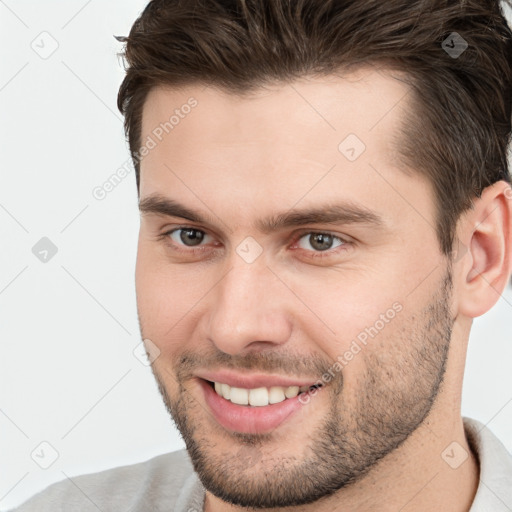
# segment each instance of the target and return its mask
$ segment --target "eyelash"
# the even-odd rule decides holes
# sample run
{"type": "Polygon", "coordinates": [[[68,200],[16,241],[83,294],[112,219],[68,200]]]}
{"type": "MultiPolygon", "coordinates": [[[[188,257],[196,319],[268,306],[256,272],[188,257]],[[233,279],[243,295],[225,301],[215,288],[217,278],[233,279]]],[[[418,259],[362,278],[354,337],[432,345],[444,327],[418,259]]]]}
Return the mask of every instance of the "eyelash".
{"type": "Polygon", "coordinates": [[[294,237],[293,242],[291,246],[292,250],[297,250],[307,253],[309,258],[328,258],[341,252],[346,251],[351,244],[348,240],[341,237],[330,232],[326,231],[304,231],[297,233],[294,237]],[[332,237],[334,242],[339,241],[341,244],[333,248],[322,251],[317,251],[308,249],[304,249],[299,247],[296,249],[295,246],[299,243],[301,239],[307,235],[312,235],[317,234],[328,235],[332,237]]]}
{"type": "MultiPolygon", "coordinates": [[[[335,241],[342,242],[339,246],[323,251],[317,251],[299,248],[298,250],[307,253],[309,258],[326,258],[343,251],[347,251],[348,247],[353,244],[350,241],[332,233],[325,231],[302,231],[295,234],[291,246],[292,250],[296,250],[294,247],[306,235],[319,234],[332,236],[335,241]]],[[[208,249],[205,245],[200,245],[196,247],[189,247],[186,249],[181,248],[186,246],[177,244],[170,240],[170,235],[177,231],[189,229],[201,232],[205,235],[209,235],[206,232],[193,226],[182,225],[173,228],[161,234],[158,238],[164,240],[167,245],[171,246],[173,250],[185,254],[196,254],[203,253],[208,249]]]]}

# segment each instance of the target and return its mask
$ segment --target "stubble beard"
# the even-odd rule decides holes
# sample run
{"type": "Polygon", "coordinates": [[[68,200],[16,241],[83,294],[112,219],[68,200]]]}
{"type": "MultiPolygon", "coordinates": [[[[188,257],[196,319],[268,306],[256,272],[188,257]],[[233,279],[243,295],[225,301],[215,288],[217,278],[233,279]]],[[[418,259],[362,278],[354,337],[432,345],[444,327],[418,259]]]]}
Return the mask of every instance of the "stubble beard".
{"type": "Polygon", "coordinates": [[[449,308],[452,286],[451,271],[449,267],[438,291],[421,313],[410,318],[395,335],[401,342],[392,344],[391,353],[385,347],[392,339],[384,340],[381,351],[366,350],[366,372],[359,377],[360,390],[355,397],[344,396],[342,374],[321,392],[329,394],[329,406],[323,422],[312,432],[304,432],[305,437],[301,445],[302,454],[288,452],[281,454],[272,434],[225,433],[224,443],[229,437],[234,448],[230,451],[216,449],[215,434],[220,431],[202,423],[196,419],[207,416],[207,412],[185,388],[186,376],[177,364],[174,370],[179,387],[178,397],[172,400],[167,392],[162,378],[153,366],[153,372],[166,407],[184,439],[191,461],[204,487],[214,495],[226,502],[234,505],[256,509],[279,508],[309,504],[357,482],[365,475],[384,457],[396,449],[419,427],[428,415],[440,391],[446,367],[453,323],[449,308]]]}

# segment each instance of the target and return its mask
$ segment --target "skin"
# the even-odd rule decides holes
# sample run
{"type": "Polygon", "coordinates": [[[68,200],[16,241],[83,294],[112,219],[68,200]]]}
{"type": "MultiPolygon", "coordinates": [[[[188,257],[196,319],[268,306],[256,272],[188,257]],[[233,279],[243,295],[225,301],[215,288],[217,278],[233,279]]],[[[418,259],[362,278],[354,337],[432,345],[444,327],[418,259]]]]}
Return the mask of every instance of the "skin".
{"type": "Polygon", "coordinates": [[[459,222],[456,235],[463,249],[453,261],[441,253],[435,230],[435,200],[430,185],[420,174],[400,166],[395,145],[404,113],[410,106],[407,86],[384,72],[366,68],[342,76],[312,77],[270,87],[243,98],[197,84],[175,89],[159,87],[150,92],[143,110],[142,141],[192,96],[199,104],[141,160],[140,202],[157,193],[202,213],[205,223],[145,211],[141,216],[136,275],[138,313],[142,336],[158,347],[159,355],[151,365],[166,404],[182,434],[207,491],[204,511],[213,512],[257,509],[305,511],[468,511],[478,485],[479,464],[465,438],[460,409],[465,354],[472,318],[484,313],[497,301],[511,272],[511,190],[503,181],[488,188],[459,222]],[[300,411],[271,432],[263,435],[233,433],[220,426],[210,413],[194,374],[202,369],[236,368],[243,371],[317,379],[350,349],[352,341],[396,304],[401,309],[300,411]],[[312,223],[262,232],[259,222],[278,213],[323,207],[342,202],[373,211],[381,220],[379,225],[352,222],[312,223]],[[350,132],[363,141],[367,149],[352,163],[337,148],[350,132]],[[469,457],[453,470],[440,455],[454,440],[469,457]],[[248,264],[235,250],[248,237],[252,237],[262,249],[260,256],[248,264]],[[176,230],[184,225],[206,234],[199,246],[186,246],[176,230]],[[310,233],[329,233],[336,237],[332,250],[318,251],[311,243],[310,233]]]}

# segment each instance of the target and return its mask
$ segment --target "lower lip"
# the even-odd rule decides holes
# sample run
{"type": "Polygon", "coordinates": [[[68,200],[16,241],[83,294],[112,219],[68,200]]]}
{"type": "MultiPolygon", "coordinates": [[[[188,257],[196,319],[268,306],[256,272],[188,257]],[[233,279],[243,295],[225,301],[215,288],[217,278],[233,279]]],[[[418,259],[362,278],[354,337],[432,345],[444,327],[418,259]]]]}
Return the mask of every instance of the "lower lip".
{"type": "Polygon", "coordinates": [[[203,390],[205,400],[217,422],[226,429],[242,433],[260,434],[269,432],[275,429],[294,413],[303,406],[299,399],[300,395],[290,399],[286,399],[279,403],[266,406],[247,406],[235,404],[218,395],[211,385],[203,379],[198,379],[203,390]]]}

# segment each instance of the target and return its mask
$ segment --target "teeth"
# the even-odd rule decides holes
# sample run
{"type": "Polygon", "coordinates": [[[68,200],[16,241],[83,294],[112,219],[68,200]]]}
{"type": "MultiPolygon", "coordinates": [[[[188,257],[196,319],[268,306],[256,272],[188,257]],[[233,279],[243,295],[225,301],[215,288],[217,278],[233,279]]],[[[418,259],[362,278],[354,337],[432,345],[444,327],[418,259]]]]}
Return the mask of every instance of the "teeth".
{"type": "Polygon", "coordinates": [[[248,397],[249,404],[252,406],[265,406],[269,404],[269,391],[264,387],[249,390],[248,397]]]}
{"type": "Polygon", "coordinates": [[[288,398],[292,398],[298,395],[299,393],[299,387],[297,386],[291,386],[285,389],[285,396],[288,398]]]}
{"type": "Polygon", "coordinates": [[[241,405],[248,405],[249,401],[249,394],[247,389],[232,387],[230,389],[230,401],[233,403],[241,405]]]}
{"type": "Polygon", "coordinates": [[[229,385],[225,384],[221,384],[221,393],[220,393],[224,398],[229,400],[230,398],[230,394],[231,388],[229,385]]]}
{"type": "Polygon", "coordinates": [[[238,405],[264,406],[279,403],[288,398],[294,398],[301,392],[307,391],[310,386],[288,386],[290,387],[274,386],[269,388],[263,387],[251,389],[232,387],[224,383],[215,382],[214,385],[215,390],[218,395],[238,405]]]}
{"type": "Polygon", "coordinates": [[[269,403],[272,404],[279,403],[285,400],[286,396],[285,395],[284,388],[275,386],[277,387],[271,387],[269,391],[269,403]]]}

